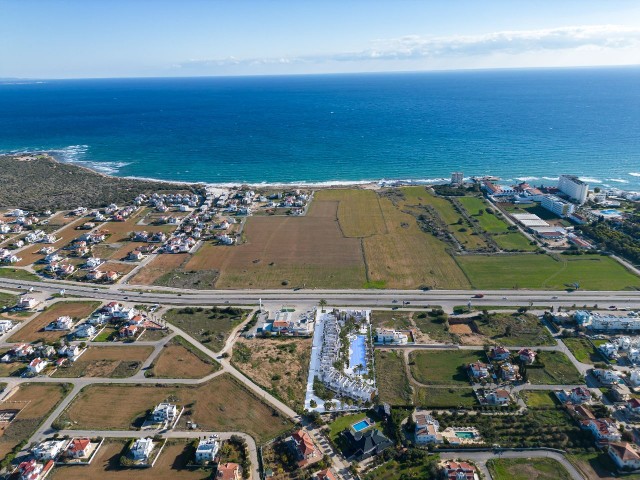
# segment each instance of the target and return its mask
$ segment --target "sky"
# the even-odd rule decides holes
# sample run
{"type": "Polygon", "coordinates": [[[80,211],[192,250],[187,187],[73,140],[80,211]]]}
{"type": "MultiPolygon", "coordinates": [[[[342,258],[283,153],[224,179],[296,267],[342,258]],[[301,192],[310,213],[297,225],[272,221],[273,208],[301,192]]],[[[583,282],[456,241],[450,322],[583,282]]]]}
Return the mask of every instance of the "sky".
{"type": "Polygon", "coordinates": [[[447,70],[466,69],[630,65],[640,64],[640,3],[636,0],[517,0],[435,0],[431,1],[383,0],[265,0],[259,1],[221,0],[0,0],[0,78],[72,78],[299,74],[447,70]]]}

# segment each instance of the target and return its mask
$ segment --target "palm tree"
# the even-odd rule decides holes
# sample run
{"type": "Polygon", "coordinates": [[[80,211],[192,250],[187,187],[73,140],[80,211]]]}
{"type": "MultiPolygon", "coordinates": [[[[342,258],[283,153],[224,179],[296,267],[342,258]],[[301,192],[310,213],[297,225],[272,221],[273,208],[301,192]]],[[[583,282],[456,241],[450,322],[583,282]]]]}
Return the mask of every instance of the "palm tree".
{"type": "Polygon", "coordinates": [[[321,299],[319,302],[319,305],[321,309],[322,313],[326,312],[325,311],[325,307],[327,306],[327,301],[325,299],[321,299]]]}

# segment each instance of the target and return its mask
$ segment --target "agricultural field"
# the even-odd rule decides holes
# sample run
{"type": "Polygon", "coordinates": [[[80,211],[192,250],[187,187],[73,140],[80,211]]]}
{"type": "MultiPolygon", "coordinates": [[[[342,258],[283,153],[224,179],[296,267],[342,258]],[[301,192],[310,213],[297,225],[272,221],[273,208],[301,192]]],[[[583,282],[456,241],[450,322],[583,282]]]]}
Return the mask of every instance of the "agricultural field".
{"type": "Polygon", "coordinates": [[[427,351],[414,350],[410,353],[409,358],[410,371],[414,379],[419,383],[425,385],[468,385],[469,379],[466,370],[466,365],[479,360],[486,361],[486,356],[484,350],[449,350],[427,351]]]}
{"type": "Polygon", "coordinates": [[[211,469],[187,466],[193,459],[193,449],[185,441],[171,440],[166,444],[153,468],[132,469],[120,467],[120,455],[126,452],[128,441],[124,440],[107,439],[89,466],[57,466],[52,472],[50,478],[61,480],[83,480],[89,478],[98,478],[108,480],[126,480],[133,477],[140,480],[203,480],[211,477],[211,469]]]}
{"type": "Polygon", "coordinates": [[[312,338],[260,338],[250,339],[238,338],[234,345],[232,359],[235,366],[253,381],[274,395],[292,408],[299,411],[303,411],[311,350],[312,338]]]}
{"type": "Polygon", "coordinates": [[[43,384],[29,383],[31,384],[21,384],[17,391],[0,403],[0,409],[20,409],[20,411],[11,423],[0,430],[0,458],[4,458],[14,447],[31,436],[46,417],[65,396],[67,391],[64,385],[51,383],[43,384]]]}
{"type": "Polygon", "coordinates": [[[149,346],[91,346],[74,363],[69,363],[65,366],[58,368],[52,376],[60,378],[95,377],[122,378],[130,377],[137,373],[144,362],[153,351],[153,347],[149,346]]]}
{"type": "Polygon", "coordinates": [[[523,345],[530,346],[555,345],[556,344],[551,335],[534,314],[500,313],[479,314],[474,321],[477,326],[479,334],[494,343],[498,343],[504,346],[519,346],[523,345]]]}
{"type": "Polygon", "coordinates": [[[537,361],[544,364],[544,368],[534,368],[528,367],[526,371],[529,382],[533,384],[561,384],[572,385],[580,384],[584,382],[583,378],[565,354],[561,352],[551,351],[543,351],[538,353],[537,361]]]}
{"type": "Polygon", "coordinates": [[[492,237],[492,238],[501,249],[509,251],[519,251],[532,252],[538,249],[537,245],[533,244],[520,232],[509,232],[511,233],[497,234],[492,237]]]}
{"type": "Polygon", "coordinates": [[[175,337],[170,342],[165,345],[160,353],[153,362],[153,367],[145,375],[163,378],[202,378],[220,369],[219,364],[214,360],[210,358],[181,337],[175,337]]]}
{"type": "Polygon", "coordinates": [[[459,201],[471,216],[478,221],[479,226],[486,232],[491,234],[500,233],[504,233],[508,231],[508,226],[505,221],[500,218],[495,214],[496,210],[489,205],[483,198],[472,196],[466,196],[462,197],[456,197],[456,200],[459,201]],[[494,212],[493,214],[488,212],[487,208],[494,212]]]}
{"type": "Polygon", "coordinates": [[[443,409],[458,408],[470,408],[479,404],[472,388],[468,387],[414,387],[414,403],[417,407],[443,409]]]}
{"type": "Polygon", "coordinates": [[[245,319],[248,311],[242,309],[229,307],[225,308],[216,308],[186,307],[168,310],[165,314],[165,320],[183,330],[200,342],[204,344],[213,351],[218,351],[222,349],[226,340],[233,329],[245,319]]]}
{"type": "Polygon", "coordinates": [[[66,336],[70,331],[43,331],[44,327],[57,318],[61,316],[69,316],[75,319],[82,319],[87,317],[102,304],[97,301],[62,301],[54,304],[46,309],[13,335],[9,340],[11,342],[32,342],[41,339],[49,342],[54,342],[66,336]]]}
{"type": "Polygon", "coordinates": [[[599,255],[567,256],[559,255],[555,258],[548,255],[532,254],[516,254],[500,256],[470,255],[457,257],[457,261],[468,277],[475,289],[506,289],[521,288],[544,289],[565,289],[577,281],[583,290],[619,290],[640,288],[640,278],[631,273],[613,259],[599,255]]]}
{"type": "Polygon", "coordinates": [[[592,345],[588,339],[584,338],[563,338],[562,341],[569,349],[578,361],[582,363],[591,364],[603,361],[603,358],[593,345],[592,345]]]}
{"type": "Polygon", "coordinates": [[[387,350],[375,349],[375,358],[376,384],[380,401],[395,406],[412,404],[412,390],[407,375],[403,352],[395,350],[387,350]]]}
{"type": "Polygon", "coordinates": [[[572,478],[563,466],[557,461],[551,458],[528,458],[524,459],[504,458],[498,459],[491,459],[487,462],[487,466],[494,480],[570,480],[572,478]]]}
{"type": "Polygon", "coordinates": [[[178,427],[183,428],[188,420],[195,422],[205,431],[241,431],[250,434],[260,443],[267,441],[292,427],[291,423],[247,390],[228,374],[222,374],[203,384],[196,386],[174,385],[130,386],[113,384],[107,385],[92,385],[83,389],[57,421],[74,429],[107,430],[125,430],[140,424],[147,411],[162,401],[169,400],[186,407],[178,427]],[[104,409],[103,405],[118,405],[118,408],[104,409]]]}
{"type": "Polygon", "coordinates": [[[384,217],[380,207],[378,196],[375,191],[369,190],[347,189],[329,189],[318,191],[314,196],[316,201],[328,201],[339,202],[337,215],[342,233],[345,237],[350,237],[361,238],[388,233],[384,217]]]}
{"type": "Polygon", "coordinates": [[[287,216],[248,217],[243,233],[247,241],[239,245],[226,247],[205,244],[183,268],[187,271],[205,270],[219,272],[215,288],[277,288],[292,287],[361,288],[366,280],[365,267],[360,239],[344,237],[337,222],[338,202],[313,200],[306,217],[287,216]]]}

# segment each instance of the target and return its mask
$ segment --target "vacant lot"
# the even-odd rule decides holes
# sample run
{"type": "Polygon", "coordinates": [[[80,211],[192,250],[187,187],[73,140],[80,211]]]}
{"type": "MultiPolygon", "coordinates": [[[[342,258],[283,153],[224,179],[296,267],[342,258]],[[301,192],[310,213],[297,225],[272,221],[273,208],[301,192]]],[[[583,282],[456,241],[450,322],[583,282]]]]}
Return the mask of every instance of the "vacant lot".
{"type": "Polygon", "coordinates": [[[537,358],[540,363],[544,364],[544,368],[533,368],[529,367],[526,369],[528,380],[533,384],[582,384],[584,381],[580,374],[575,368],[569,359],[564,353],[553,351],[544,351],[539,353],[537,358]]]}
{"type": "Polygon", "coordinates": [[[565,338],[561,340],[569,349],[579,362],[590,364],[603,361],[603,358],[593,345],[586,338],[565,338]]]}
{"type": "Polygon", "coordinates": [[[222,349],[226,340],[233,329],[244,320],[248,310],[230,307],[226,308],[201,308],[185,307],[187,308],[174,309],[168,310],[165,314],[165,320],[183,330],[200,342],[206,344],[208,348],[214,351],[218,351],[222,349]]]}
{"type": "Polygon", "coordinates": [[[493,239],[501,249],[511,251],[509,250],[526,251],[535,251],[538,247],[534,244],[533,246],[531,243],[524,235],[518,232],[509,233],[494,235],[493,239]]]}
{"type": "Polygon", "coordinates": [[[499,459],[491,459],[487,462],[487,466],[494,480],[569,480],[572,478],[563,466],[555,460],[550,458],[526,458],[518,459],[503,458],[499,459]]]}
{"type": "Polygon", "coordinates": [[[553,345],[556,343],[546,328],[544,327],[536,316],[531,314],[505,313],[490,313],[487,315],[481,314],[476,317],[475,322],[478,328],[479,333],[494,342],[506,346],[530,346],[553,345]]]}
{"type": "Polygon", "coordinates": [[[495,256],[472,255],[457,257],[458,262],[476,289],[507,289],[518,288],[549,289],[563,289],[576,282],[585,290],[620,290],[628,288],[640,288],[640,278],[634,275],[609,257],[597,255],[589,255],[573,257],[558,255],[557,259],[547,255],[531,254],[517,254],[513,255],[495,256]]]}
{"type": "Polygon", "coordinates": [[[456,408],[468,408],[478,404],[477,400],[472,388],[462,387],[451,388],[443,387],[436,388],[432,387],[414,387],[414,404],[418,407],[443,409],[456,408]]]}
{"type": "Polygon", "coordinates": [[[78,358],[75,362],[67,364],[68,366],[57,369],[53,376],[62,378],[83,377],[99,377],[122,378],[129,377],[135,374],[140,368],[144,362],[153,351],[153,347],[149,346],[126,346],[110,347],[92,346],[78,358]]]}
{"type": "Polygon", "coordinates": [[[321,190],[315,194],[315,200],[339,202],[337,215],[341,230],[345,237],[354,237],[359,238],[368,237],[374,235],[387,233],[385,221],[378,200],[378,196],[373,190],[342,189],[321,190]]]}
{"type": "Polygon", "coordinates": [[[488,233],[502,233],[507,232],[508,226],[503,220],[497,217],[495,213],[488,213],[487,208],[495,212],[483,198],[468,196],[466,197],[458,197],[457,199],[472,217],[477,220],[480,227],[488,233]]]}
{"type": "Polygon", "coordinates": [[[451,343],[454,339],[452,334],[456,333],[454,328],[450,327],[447,331],[446,324],[446,314],[442,315],[438,315],[436,312],[416,312],[413,316],[413,320],[422,334],[429,337],[426,339],[421,339],[421,342],[426,343],[451,343]]]}
{"type": "Polygon", "coordinates": [[[400,351],[375,349],[376,384],[380,401],[395,406],[412,404],[412,390],[407,376],[403,353],[400,351]]]}
{"type": "Polygon", "coordinates": [[[216,371],[220,368],[218,363],[194,347],[181,337],[177,337],[168,342],[154,361],[154,366],[152,370],[154,376],[162,378],[201,378],[216,371]]]}
{"type": "Polygon", "coordinates": [[[55,341],[67,335],[69,331],[43,331],[44,327],[59,317],[66,315],[78,320],[87,317],[102,304],[101,302],[91,301],[63,301],[54,304],[41,313],[10,338],[9,342],[32,342],[41,339],[48,341],[55,341]]]}
{"type": "Polygon", "coordinates": [[[372,324],[374,328],[388,328],[398,330],[408,330],[412,328],[411,316],[413,315],[413,312],[407,312],[383,310],[373,310],[371,316],[372,324]]]}
{"type": "Polygon", "coordinates": [[[528,407],[534,408],[551,407],[555,407],[557,404],[556,398],[554,393],[550,391],[523,390],[520,394],[522,398],[528,407]]]}
{"type": "Polygon", "coordinates": [[[125,275],[129,273],[134,269],[136,265],[132,264],[116,262],[106,262],[97,269],[105,272],[112,271],[118,272],[121,276],[125,275]]]}
{"type": "Polygon", "coordinates": [[[181,267],[191,256],[187,254],[161,254],[156,256],[153,260],[138,271],[128,282],[132,284],[150,285],[163,276],[181,267]]]}
{"type": "Polygon", "coordinates": [[[0,402],[0,409],[12,409],[17,408],[21,409],[17,416],[0,434],[0,458],[2,458],[12,450],[17,444],[31,436],[53,408],[64,398],[66,392],[62,384],[22,384],[15,393],[10,396],[5,402],[0,402]]]}
{"type": "Polygon", "coordinates": [[[422,384],[429,385],[459,385],[468,384],[469,380],[466,371],[466,365],[475,361],[486,361],[486,356],[483,350],[452,350],[430,351],[419,351],[418,350],[410,352],[410,366],[411,373],[416,381],[422,384]]]}
{"type": "Polygon", "coordinates": [[[0,277],[14,279],[18,280],[35,281],[39,281],[41,280],[39,276],[23,269],[6,267],[2,267],[0,270],[0,277]]]}
{"type": "Polygon", "coordinates": [[[313,201],[306,217],[281,216],[248,218],[243,233],[247,243],[229,247],[204,245],[185,266],[185,270],[208,270],[221,272],[215,288],[277,288],[303,286],[310,288],[318,287],[337,288],[361,288],[366,280],[365,269],[360,241],[354,238],[344,238],[337,220],[338,201],[313,201]]]}
{"type": "Polygon", "coordinates": [[[62,415],[61,420],[71,422],[71,428],[77,429],[114,430],[126,430],[140,421],[147,411],[160,402],[168,399],[186,407],[180,422],[181,426],[188,420],[195,422],[205,431],[241,431],[252,435],[259,442],[263,442],[276,436],[293,425],[278,414],[269,406],[263,403],[228,374],[224,374],[196,387],[188,386],[158,386],[93,385],[85,388],[62,415]],[[104,408],[105,405],[118,405],[118,408],[104,408]]]}
{"type": "Polygon", "coordinates": [[[239,338],[234,345],[233,352],[233,361],[237,368],[262,387],[274,394],[284,402],[293,408],[301,411],[304,407],[305,396],[312,342],[312,338],[275,338],[271,339],[265,338],[247,339],[239,338]]]}
{"type": "Polygon", "coordinates": [[[143,480],[167,479],[186,480],[200,480],[211,477],[210,469],[198,468],[190,468],[186,465],[193,460],[193,453],[191,448],[185,443],[174,441],[167,442],[153,468],[143,469],[128,469],[120,467],[120,456],[126,449],[127,441],[108,439],[103,445],[89,466],[65,466],[55,467],[50,478],[62,480],[83,480],[89,478],[97,478],[109,480],[125,480],[133,477],[143,480]]]}

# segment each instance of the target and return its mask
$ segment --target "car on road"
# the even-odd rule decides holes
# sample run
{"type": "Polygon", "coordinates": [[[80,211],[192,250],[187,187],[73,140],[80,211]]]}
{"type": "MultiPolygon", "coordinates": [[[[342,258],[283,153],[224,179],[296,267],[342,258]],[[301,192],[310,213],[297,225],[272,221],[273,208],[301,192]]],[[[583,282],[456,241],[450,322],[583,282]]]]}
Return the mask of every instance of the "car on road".
{"type": "Polygon", "coordinates": [[[608,307],[610,308],[608,309],[613,310],[617,310],[617,307],[613,305],[612,305],[608,307]]]}
{"type": "Polygon", "coordinates": [[[556,296],[553,296],[552,299],[554,300],[556,300],[560,297],[556,296]]]}
{"type": "Polygon", "coordinates": [[[472,298],[484,298],[484,294],[479,293],[474,295],[473,296],[472,298]]]}

